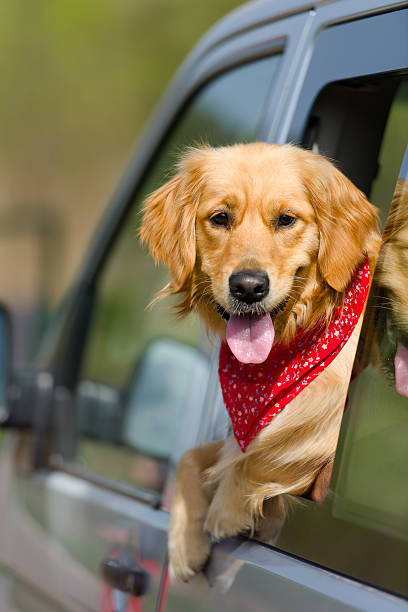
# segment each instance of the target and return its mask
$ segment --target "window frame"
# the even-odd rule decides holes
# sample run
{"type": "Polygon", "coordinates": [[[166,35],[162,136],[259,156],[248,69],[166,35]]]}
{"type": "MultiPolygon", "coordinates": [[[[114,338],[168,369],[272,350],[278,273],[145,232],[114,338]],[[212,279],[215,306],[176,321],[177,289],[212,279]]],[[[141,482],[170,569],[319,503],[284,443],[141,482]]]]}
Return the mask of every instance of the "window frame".
{"type": "MultiPolygon", "coordinates": [[[[298,61],[298,43],[306,22],[306,15],[302,13],[278,22],[255,28],[236,37],[232,34],[225,42],[214,43],[208,51],[203,42],[184,62],[158,106],[108,203],[107,209],[98,226],[83,264],[71,290],[64,323],[55,342],[47,352],[44,367],[55,372],[56,384],[72,389],[77,373],[71,362],[79,363],[83,342],[82,338],[72,333],[79,326],[83,332],[81,304],[85,301],[92,301],[97,279],[132,206],[136,194],[145,176],[154,162],[162,145],[190,101],[211,80],[233,68],[266,56],[282,53],[282,59],[275,86],[265,107],[279,106],[289,67],[298,61]]],[[[263,138],[265,130],[261,127],[258,138],[263,138]]]]}
{"type": "Polygon", "coordinates": [[[293,87],[292,94],[286,101],[287,110],[276,133],[269,132],[268,141],[280,143],[291,142],[300,143],[309,114],[318,95],[325,86],[335,81],[379,74],[406,70],[403,45],[404,37],[397,34],[403,29],[402,15],[406,19],[408,2],[389,3],[389,6],[384,6],[384,2],[365,0],[342,0],[340,15],[337,4],[320,8],[304,46],[304,57],[299,69],[297,87],[293,87]],[[371,23],[376,28],[377,34],[376,39],[377,45],[362,47],[361,40],[370,40],[371,23]],[[341,43],[341,28],[347,28],[351,34],[354,30],[359,35],[347,39],[347,46],[341,43]],[[384,33],[383,27],[387,22],[395,27],[388,38],[384,33]],[[338,52],[334,56],[334,48],[338,52]]]}
{"type": "MultiPolygon", "coordinates": [[[[48,353],[48,366],[55,374],[55,392],[52,413],[57,414],[52,457],[47,458],[49,467],[96,483],[103,488],[116,491],[153,506],[158,507],[158,496],[136,486],[129,486],[86,471],[72,461],[75,455],[75,424],[72,415],[72,399],[78,378],[80,362],[87,338],[99,277],[134,204],[134,199],[142,182],[149,171],[167,138],[187,106],[206,84],[232,69],[268,56],[282,54],[275,81],[266,99],[263,116],[272,99],[280,98],[288,66],[296,59],[298,41],[308,16],[302,13],[278,22],[259,27],[225,41],[206,52],[192,54],[182,67],[156,113],[153,120],[114,193],[107,211],[97,231],[85,262],[72,291],[66,310],[66,316],[57,341],[48,353]]],[[[258,138],[262,137],[262,129],[258,129],[258,138]]],[[[264,122],[261,116],[260,126],[264,122]]]]}
{"type": "MultiPolygon", "coordinates": [[[[288,142],[301,143],[313,107],[322,90],[327,86],[336,82],[360,77],[365,78],[376,75],[408,73],[408,45],[405,38],[399,35],[403,28],[408,26],[408,3],[398,3],[400,6],[374,8],[373,4],[381,4],[360,0],[351,4],[348,0],[344,0],[342,7],[344,11],[343,16],[338,15],[333,19],[334,6],[324,7],[318,11],[315,23],[309,34],[308,51],[305,55],[300,72],[304,78],[299,78],[299,85],[288,99],[286,116],[282,118],[281,124],[274,141],[281,143],[288,142]],[[370,14],[356,13],[359,9],[370,5],[370,14]],[[368,44],[361,50],[361,40],[367,40],[368,44]],[[347,39],[347,50],[343,43],[347,39]],[[349,16],[353,10],[354,16],[349,16]],[[377,32],[376,37],[371,33],[377,32]]],[[[285,543],[284,536],[282,541],[278,540],[275,546],[280,550],[344,575],[348,577],[403,597],[403,593],[389,589],[384,583],[367,580],[362,576],[351,574],[334,563],[324,562],[309,550],[307,556],[285,543]]],[[[323,516],[327,509],[325,503],[318,505],[306,500],[302,507],[294,508],[289,528],[295,527],[299,521],[298,535],[310,528],[315,533],[319,515],[323,516]]],[[[273,140],[270,134],[267,140],[273,140]]]]}

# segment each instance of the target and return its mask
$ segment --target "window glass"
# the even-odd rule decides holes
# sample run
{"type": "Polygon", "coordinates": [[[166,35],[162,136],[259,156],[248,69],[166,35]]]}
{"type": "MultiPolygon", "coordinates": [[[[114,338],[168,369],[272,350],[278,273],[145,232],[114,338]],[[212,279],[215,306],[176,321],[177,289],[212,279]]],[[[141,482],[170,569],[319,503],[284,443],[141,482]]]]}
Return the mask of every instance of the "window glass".
{"type": "Polygon", "coordinates": [[[183,431],[191,432],[197,427],[209,369],[209,359],[199,342],[200,330],[198,321],[191,317],[179,322],[172,311],[170,298],[158,303],[151,309],[146,309],[153,297],[168,281],[167,271],[162,267],[157,267],[138,242],[139,206],[144,197],[166,180],[179,153],[185,145],[204,143],[215,145],[254,140],[267,98],[279,64],[279,55],[248,63],[221,75],[202,89],[187,108],[159,152],[139,191],[135,203],[98,281],[96,303],[82,363],[77,395],[77,410],[80,435],[76,459],[85,469],[157,491],[162,488],[170,455],[183,431]]]}
{"type": "Polygon", "coordinates": [[[355,376],[350,386],[348,401],[342,424],[329,493],[321,506],[305,500],[289,518],[282,529],[277,545],[288,551],[343,573],[406,596],[408,592],[407,576],[408,564],[408,398],[408,156],[405,152],[408,144],[408,79],[395,76],[337,83],[328,86],[317,99],[312,113],[314,128],[310,145],[338,160],[339,165],[367,194],[380,211],[384,233],[383,243],[367,306],[354,369],[355,376]],[[331,139],[334,104],[342,120],[342,133],[331,139]],[[368,124],[359,119],[367,106],[372,120],[368,124]]]}
{"type": "Polygon", "coordinates": [[[397,81],[396,88],[396,94],[390,110],[382,143],[378,160],[378,172],[372,186],[370,197],[371,202],[380,208],[383,219],[385,216],[385,211],[389,211],[389,204],[392,198],[401,164],[405,151],[407,139],[408,113],[408,80],[397,81]]]}
{"type": "Polygon", "coordinates": [[[334,509],[335,514],[395,535],[408,538],[408,486],[404,486],[408,479],[408,256],[408,128],[396,130],[397,125],[408,126],[408,81],[400,88],[389,119],[380,155],[380,173],[374,187],[379,194],[388,192],[389,184],[398,174],[393,164],[405,152],[384,234],[383,243],[375,274],[365,326],[359,349],[368,365],[351,385],[351,400],[358,409],[352,410],[339,468],[334,509]]]}

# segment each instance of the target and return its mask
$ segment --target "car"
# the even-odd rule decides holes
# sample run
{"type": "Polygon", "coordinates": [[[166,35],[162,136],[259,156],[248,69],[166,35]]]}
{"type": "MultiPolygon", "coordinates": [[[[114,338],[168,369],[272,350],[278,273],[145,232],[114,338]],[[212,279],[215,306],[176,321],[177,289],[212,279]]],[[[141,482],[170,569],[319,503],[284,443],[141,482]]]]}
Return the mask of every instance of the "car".
{"type": "MultiPolygon", "coordinates": [[[[227,435],[227,421],[217,378],[218,344],[207,337],[194,317],[177,323],[166,300],[146,310],[155,293],[167,282],[166,270],[155,266],[137,241],[140,203],[169,173],[181,148],[198,142],[221,145],[258,140],[277,143],[292,142],[329,156],[378,208],[384,228],[408,140],[408,1],[381,0],[260,0],[241,6],[214,26],[196,46],[176,75],[152,119],[113,196],[74,284],[53,316],[34,362],[21,369],[10,368],[10,323],[7,308],[0,310],[1,400],[0,497],[0,609],[28,611],[142,610],[147,611],[233,610],[390,611],[408,610],[408,403],[378,367],[368,366],[351,382],[329,492],[323,503],[297,500],[274,545],[242,536],[215,543],[205,573],[186,584],[169,581],[166,545],[169,507],[177,462],[189,447],[227,435]]],[[[376,336],[369,331],[365,341],[375,344],[376,336]]]]}

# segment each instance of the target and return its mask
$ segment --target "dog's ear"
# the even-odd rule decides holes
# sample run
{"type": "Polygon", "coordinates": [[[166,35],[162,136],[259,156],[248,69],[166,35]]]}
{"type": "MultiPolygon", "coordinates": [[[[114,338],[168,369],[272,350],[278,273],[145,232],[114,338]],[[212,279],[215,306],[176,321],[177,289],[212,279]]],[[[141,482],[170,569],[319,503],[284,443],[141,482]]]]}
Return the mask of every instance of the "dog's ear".
{"type": "Polygon", "coordinates": [[[157,262],[162,262],[169,268],[171,275],[171,287],[169,293],[180,293],[185,285],[194,268],[196,256],[195,219],[200,196],[201,182],[199,168],[200,150],[191,149],[178,163],[178,173],[170,180],[154,192],[144,201],[143,208],[144,215],[140,231],[140,237],[143,243],[147,244],[152,255],[157,262]]]}
{"type": "Polygon", "coordinates": [[[321,156],[314,155],[315,159],[309,166],[305,184],[311,202],[315,210],[320,236],[318,263],[321,274],[328,284],[337,291],[341,292],[346,289],[356,268],[362,262],[362,254],[368,256],[370,263],[374,263],[380,244],[380,236],[378,231],[377,210],[357,187],[331,163],[321,156]]]}

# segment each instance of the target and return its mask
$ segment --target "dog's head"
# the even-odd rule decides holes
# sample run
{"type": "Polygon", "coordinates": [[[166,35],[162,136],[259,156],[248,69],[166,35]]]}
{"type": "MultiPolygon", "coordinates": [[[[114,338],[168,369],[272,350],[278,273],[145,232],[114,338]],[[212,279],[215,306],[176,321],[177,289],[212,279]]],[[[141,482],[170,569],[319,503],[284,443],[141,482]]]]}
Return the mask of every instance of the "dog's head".
{"type": "MultiPolygon", "coordinates": [[[[211,330],[225,334],[225,318],[236,335],[250,333],[288,341],[299,328],[308,328],[321,319],[328,319],[341,300],[354,271],[367,255],[373,259],[379,246],[376,210],[355,186],[325,158],[292,146],[254,143],[229,147],[189,149],[181,158],[176,175],[146,200],[141,235],[155,258],[167,264],[171,273],[171,283],[166,293],[181,294],[180,311],[184,314],[196,309],[211,330]],[[251,331],[250,326],[255,322],[259,329],[251,331]]],[[[261,348],[258,361],[263,360],[261,348]]]]}

